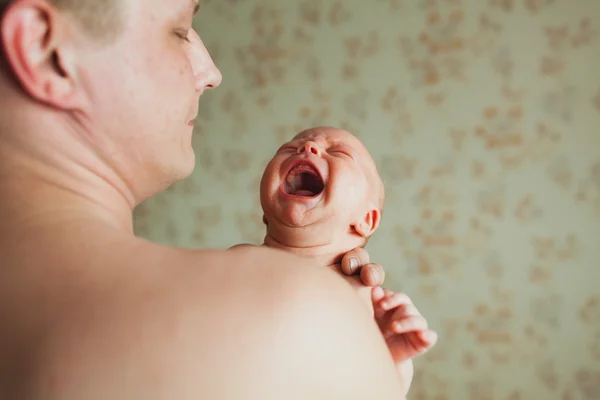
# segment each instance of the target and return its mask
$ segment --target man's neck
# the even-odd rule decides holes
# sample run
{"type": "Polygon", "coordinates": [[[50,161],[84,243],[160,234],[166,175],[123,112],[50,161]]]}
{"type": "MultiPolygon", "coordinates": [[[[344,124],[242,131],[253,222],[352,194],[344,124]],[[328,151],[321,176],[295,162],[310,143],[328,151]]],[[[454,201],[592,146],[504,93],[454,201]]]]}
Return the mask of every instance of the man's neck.
{"type": "MultiPolygon", "coordinates": [[[[118,191],[92,182],[58,181],[48,170],[47,174],[38,174],[22,171],[7,175],[3,173],[0,177],[0,184],[3,188],[3,195],[0,201],[0,215],[4,223],[4,234],[10,229],[13,238],[26,237],[30,234],[38,234],[44,232],[50,232],[55,228],[73,227],[78,231],[73,234],[85,234],[94,229],[94,224],[101,224],[114,230],[129,234],[133,234],[132,221],[132,210],[118,191]]],[[[9,239],[6,235],[0,235],[4,238],[9,239]]]]}
{"type": "Polygon", "coordinates": [[[67,135],[68,129],[75,129],[61,118],[41,111],[33,118],[18,119],[18,124],[0,124],[0,185],[2,189],[2,195],[0,199],[0,215],[5,222],[10,221],[8,229],[25,229],[34,230],[51,223],[59,223],[63,220],[79,219],[91,221],[95,220],[113,226],[118,229],[132,232],[132,212],[135,202],[131,193],[118,175],[102,162],[98,156],[83,142],[77,142],[77,135],[67,135]],[[44,135],[33,135],[33,129],[44,129],[44,135]]]}

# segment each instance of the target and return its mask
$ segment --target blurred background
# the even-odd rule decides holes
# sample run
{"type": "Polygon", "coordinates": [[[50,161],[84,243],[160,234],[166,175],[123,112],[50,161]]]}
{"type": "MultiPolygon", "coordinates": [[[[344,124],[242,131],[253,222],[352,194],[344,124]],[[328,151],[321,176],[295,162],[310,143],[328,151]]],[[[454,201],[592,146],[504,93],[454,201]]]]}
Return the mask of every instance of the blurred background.
{"type": "Polygon", "coordinates": [[[225,77],[220,88],[203,96],[194,138],[198,167],[190,178],[137,207],[135,226],[137,234],[158,242],[185,247],[227,247],[237,243],[262,243],[264,232],[257,189],[263,169],[277,147],[299,131],[319,124],[347,128],[361,139],[374,156],[388,192],[381,227],[367,247],[373,260],[383,265],[388,273],[385,287],[407,292],[440,335],[440,342],[430,353],[416,360],[416,374],[410,398],[439,400],[600,399],[600,0],[288,0],[204,0],[194,24],[225,77]]]}

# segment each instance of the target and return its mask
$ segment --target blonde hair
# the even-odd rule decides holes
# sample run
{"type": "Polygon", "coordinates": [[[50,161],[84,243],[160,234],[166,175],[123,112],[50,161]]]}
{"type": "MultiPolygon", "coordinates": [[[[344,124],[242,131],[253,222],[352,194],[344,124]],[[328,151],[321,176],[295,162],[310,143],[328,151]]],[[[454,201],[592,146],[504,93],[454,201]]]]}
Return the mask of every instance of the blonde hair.
{"type": "MultiPolygon", "coordinates": [[[[121,29],[121,18],[119,15],[121,0],[47,0],[59,10],[73,16],[75,20],[81,28],[92,36],[104,40],[114,38],[121,29]]],[[[0,15],[6,7],[14,0],[0,0],[0,15]]]]}

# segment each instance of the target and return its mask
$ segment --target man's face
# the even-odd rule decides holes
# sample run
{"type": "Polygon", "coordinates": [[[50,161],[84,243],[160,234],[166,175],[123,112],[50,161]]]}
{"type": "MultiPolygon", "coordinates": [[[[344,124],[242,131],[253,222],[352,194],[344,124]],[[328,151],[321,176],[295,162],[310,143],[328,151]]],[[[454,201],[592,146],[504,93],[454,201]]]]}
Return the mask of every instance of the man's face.
{"type": "Polygon", "coordinates": [[[348,226],[363,216],[373,205],[376,198],[371,180],[375,166],[370,154],[358,139],[343,130],[327,127],[311,129],[300,133],[291,141],[283,145],[268,164],[261,180],[261,204],[268,223],[272,221],[292,227],[304,227],[317,223],[328,222],[340,227],[348,226]]]}
{"type": "Polygon", "coordinates": [[[198,0],[128,0],[122,6],[126,14],[124,18],[124,30],[113,43],[106,45],[90,45],[90,39],[82,39],[80,48],[84,55],[79,74],[91,103],[85,123],[89,125],[90,138],[104,153],[105,158],[129,184],[134,186],[140,182],[151,182],[155,187],[135,188],[145,196],[162,189],[191,173],[195,159],[191,144],[191,138],[198,107],[198,100],[203,91],[218,86],[221,80],[221,76],[197,33],[192,28],[192,20],[198,0]]]}

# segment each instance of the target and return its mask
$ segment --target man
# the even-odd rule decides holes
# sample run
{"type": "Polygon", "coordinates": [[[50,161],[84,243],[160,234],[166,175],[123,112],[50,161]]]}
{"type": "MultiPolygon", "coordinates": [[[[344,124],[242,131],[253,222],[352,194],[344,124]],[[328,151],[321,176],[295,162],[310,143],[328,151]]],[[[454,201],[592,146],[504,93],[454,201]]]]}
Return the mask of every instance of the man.
{"type": "MultiPolygon", "coordinates": [[[[195,163],[190,138],[201,92],[219,86],[221,76],[191,25],[197,2],[189,0],[1,0],[0,57],[0,216],[3,222],[0,231],[0,399],[131,399],[397,399],[403,391],[383,339],[351,287],[330,270],[280,251],[264,248],[218,251],[190,251],[160,246],[135,237],[132,231],[132,208],[190,173],[195,163]]],[[[354,252],[366,265],[365,252],[354,252]]],[[[379,267],[369,269],[383,275],[379,267]]]]}

